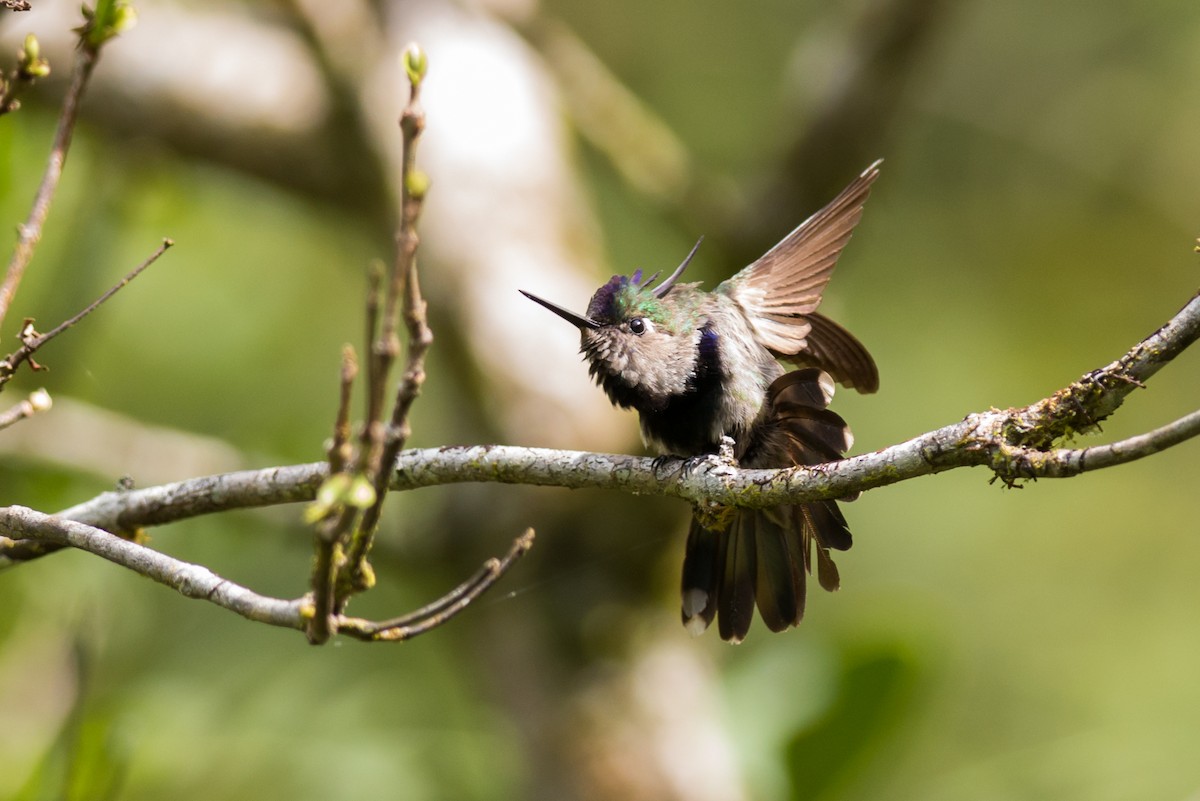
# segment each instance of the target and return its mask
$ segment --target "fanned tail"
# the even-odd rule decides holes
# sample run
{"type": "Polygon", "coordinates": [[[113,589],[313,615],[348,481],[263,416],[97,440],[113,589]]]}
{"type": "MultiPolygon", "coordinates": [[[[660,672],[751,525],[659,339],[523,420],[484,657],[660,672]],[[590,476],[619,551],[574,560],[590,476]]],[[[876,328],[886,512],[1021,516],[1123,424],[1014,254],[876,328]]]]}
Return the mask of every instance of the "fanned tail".
{"type": "MultiPolygon", "coordinates": [[[[837,590],[841,581],[829,550],[846,550],[853,544],[849,528],[835,501],[822,501],[755,510],[739,509],[707,528],[699,517],[694,517],[689,532],[682,575],[682,619],[691,634],[699,634],[716,619],[721,638],[733,642],[743,641],[750,627],[755,606],[769,629],[777,632],[799,624],[804,615],[807,583],[815,564],[818,582],[827,591],[837,590]]],[[[781,467],[816,464],[840,459],[853,442],[846,422],[826,408],[832,396],[832,380],[820,370],[810,368],[787,373],[772,384],[754,433],[738,460],[743,467],[781,467]]]]}

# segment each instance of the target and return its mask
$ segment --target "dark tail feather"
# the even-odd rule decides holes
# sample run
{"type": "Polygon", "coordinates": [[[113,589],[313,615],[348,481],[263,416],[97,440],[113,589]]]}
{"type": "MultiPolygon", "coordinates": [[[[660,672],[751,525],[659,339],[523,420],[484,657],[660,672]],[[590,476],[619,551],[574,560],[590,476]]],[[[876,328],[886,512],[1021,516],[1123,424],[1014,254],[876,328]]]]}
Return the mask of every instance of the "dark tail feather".
{"type": "Polygon", "coordinates": [[[788,541],[792,539],[781,516],[789,516],[793,510],[789,507],[739,515],[745,527],[754,526],[756,530],[757,556],[757,585],[755,589],[756,602],[764,622],[771,631],[778,632],[798,623],[803,613],[806,578],[803,560],[796,560],[789,552],[788,541]]]}
{"type": "MultiPolygon", "coordinates": [[[[815,563],[819,585],[828,591],[839,589],[840,577],[829,551],[849,549],[853,541],[846,521],[834,500],[756,510],[735,510],[722,528],[707,529],[694,517],[690,528],[683,568],[683,622],[690,632],[698,635],[716,619],[721,638],[733,642],[742,642],[750,628],[755,605],[768,628],[777,632],[799,624],[804,615],[807,579],[815,563]]],[[[841,418],[825,409],[830,395],[824,390],[829,378],[813,368],[789,373],[773,383],[755,434],[739,460],[744,467],[784,467],[799,464],[814,464],[839,458],[851,442],[848,430],[841,418]]]]}
{"type": "Polygon", "coordinates": [[[740,514],[732,522],[724,538],[725,559],[717,595],[718,619],[718,629],[722,639],[737,643],[744,639],[752,622],[755,604],[757,580],[756,559],[756,527],[752,524],[746,526],[746,516],[740,514]]]}
{"type": "Polygon", "coordinates": [[[704,529],[694,517],[689,530],[683,567],[682,590],[682,623],[696,637],[709,626],[716,616],[719,578],[723,571],[723,547],[724,533],[704,529]]]}
{"type": "Polygon", "coordinates": [[[807,579],[815,564],[819,585],[829,592],[839,589],[839,574],[829,552],[830,548],[849,548],[850,534],[834,501],[736,512],[725,531],[705,529],[696,518],[692,521],[684,562],[682,589],[682,621],[693,635],[699,635],[717,618],[721,638],[733,642],[743,641],[750,627],[755,605],[768,629],[778,632],[799,624],[804,616],[807,579]]]}

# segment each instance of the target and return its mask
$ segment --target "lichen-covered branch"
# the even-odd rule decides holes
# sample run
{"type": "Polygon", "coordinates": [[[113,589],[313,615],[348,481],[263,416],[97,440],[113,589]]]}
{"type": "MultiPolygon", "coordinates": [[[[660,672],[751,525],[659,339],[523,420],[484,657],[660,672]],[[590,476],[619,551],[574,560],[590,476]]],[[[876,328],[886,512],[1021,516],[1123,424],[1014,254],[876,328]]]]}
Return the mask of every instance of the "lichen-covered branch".
{"type": "MultiPolygon", "coordinates": [[[[1065,477],[1077,475],[1085,471],[1109,467],[1146,457],[1200,435],[1200,409],[1173,422],[1145,434],[1135,436],[1110,444],[1080,449],[1051,451],[1051,461],[1045,467],[1046,477],[1065,477]]],[[[1012,453],[1014,457],[1024,455],[1029,459],[1028,448],[1025,454],[1012,453]]]]}

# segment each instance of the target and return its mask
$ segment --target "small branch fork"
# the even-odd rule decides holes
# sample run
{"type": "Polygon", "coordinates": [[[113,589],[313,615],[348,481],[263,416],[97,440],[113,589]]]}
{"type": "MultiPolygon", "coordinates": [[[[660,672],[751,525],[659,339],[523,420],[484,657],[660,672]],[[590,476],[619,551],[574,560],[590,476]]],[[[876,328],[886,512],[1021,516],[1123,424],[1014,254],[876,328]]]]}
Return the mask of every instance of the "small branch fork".
{"type": "MultiPolygon", "coordinates": [[[[98,298],[78,313],[45,334],[37,332],[31,318],[26,318],[18,335],[22,343],[20,347],[0,360],[0,392],[12,378],[23,363],[27,363],[33,371],[49,369],[33,360],[33,356],[40,348],[65,331],[77,324],[135,278],[174,244],[170,239],[164,239],[162,244],[154,253],[98,298]]],[[[0,431],[39,412],[48,411],[52,405],[51,395],[44,389],[37,389],[25,399],[0,413],[0,431]]]]}
{"type": "MultiPolygon", "coordinates": [[[[1079,449],[1053,448],[1056,438],[1091,429],[1156,372],[1200,338],[1200,294],[1165,325],[1112,364],[1089,373],[1052,396],[1024,408],[981,413],[883,450],[815,467],[778,470],[741,470],[726,464],[706,471],[655,471],[652,458],[502,446],[453,447],[403,451],[397,459],[389,487],[396,491],[459,482],[492,482],[579,488],[600,488],[677,497],[694,502],[761,507],[837,497],[959,467],[986,466],[1007,484],[1026,478],[1059,478],[1130,462],[1200,435],[1200,409],[1148,433],[1109,444],[1079,449]]],[[[313,499],[329,480],[328,462],[203,477],[151,488],[108,493],[52,516],[20,507],[0,508],[0,569],[69,546],[92,552],[193,597],[208,600],[252,620],[308,631],[312,617],[311,597],[286,601],[258,595],[197,566],[171,558],[115,534],[212,513],[313,499]]],[[[476,576],[427,607],[395,620],[372,622],[335,613],[329,623],[331,631],[366,640],[404,640],[441,624],[484,592],[532,545],[533,531],[525,531],[505,557],[488,561],[476,576]]],[[[343,373],[343,389],[352,380],[343,373]]]]}
{"type": "Polygon", "coordinates": [[[376,622],[340,615],[337,620],[339,632],[360,640],[375,641],[401,641],[419,635],[445,623],[460,612],[494,585],[508,570],[512,565],[532,547],[535,535],[532,528],[528,528],[514,542],[504,557],[489,559],[473,576],[453,590],[427,606],[406,615],[385,621],[376,622]]]}
{"type": "Polygon", "coordinates": [[[47,369],[31,358],[39,349],[59,335],[76,325],[133,280],[142,272],[161,257],[175,243],[170,239],[164,239],[162,243],[151,255],[85,308],[47,333],[39,333],[35,330],[32,319],[26,318],[18,336],[22,343],[21,347],[4,357],[0,362],[0,387],[7,383],[13,376],[22,363],[28,363],[35,372],[47,369]]]}
{"type": "MultiPolygon", "coordinates": [[[[7,534],[0,537],[0,546],[11,541],[9,534],[87,551],[174,589],[186,597],[208,601],[252,621],[305,631],[311,620],[312,605],[309,597],[287,600],[265,596],[222,578],[203,566],[181,561],[98,528],[18,506],[3,509],[2,528],[7,534]]],[[[405,617],[377,622],[338,615],[334,622],[338,630],[358,639],[373,641],[398,641],[411,638],[443,623],[465,608],[494,584],[532,545],[533,533],[530,529],[517,538],[504,558],[488,560],[472,578],[432,604],[405,617]]]]}

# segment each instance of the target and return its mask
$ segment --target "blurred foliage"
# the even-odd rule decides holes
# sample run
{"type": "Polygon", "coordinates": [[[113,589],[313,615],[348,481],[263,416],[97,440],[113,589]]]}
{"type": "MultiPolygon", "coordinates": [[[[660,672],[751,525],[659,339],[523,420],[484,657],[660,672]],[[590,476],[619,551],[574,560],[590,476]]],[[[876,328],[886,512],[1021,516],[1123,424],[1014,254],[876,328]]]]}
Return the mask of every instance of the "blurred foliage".
{"type": "MultiPolygon", "coordinates": [[[[464,485],[395,498],[374,558],[380,583],[353,611],[394,615],[438,596],[530,524],[540,541],[494,593],[451,625],[409,644],[385,647],[338,642],[313,650],[298,635],[248,623],[75,552],[0,573],[0,798],[457,799],[656,797],[635,779],[589,784],[587,765],[619,778],[659,753],[646,743],[608,761],[601,730],[579,727],[580,708],[598,693],[611,720],[636,720],[642,707],[613,688],[642,681],[668,702],[683,683],[648,678],[644,662],[658,644],[676,644],[710,672],[717,719],[747,798],[848,799],[1181,799],[1200,792],[1200,642],[1194,634],[1199,556],[1194,442],[1130,466],[1006,492],[980,471],[960,471],[870,493],[847,508],[857,546],[839,560],[844,590],[812,599],[802,628],[772,637],[758,625],[741,648],[687,636],[677,622],[676,584],[686,513],[677,503],[611,494],[464,485]]],[[[840,393],[835,408],[854,424],[859,452],[885,446],[984,408],[1028,403],[1116,356],[1171,315],[1196,290],[1200,107],[1200,6],[1175,0],[1077,5],[972,1],[950,7],[877,154],[887,159],[864,222],[835,277],[824,309],[860,336],[880,362],[884,389],[872,398],[840,393]]],[[[58,200],[11,317],[35,316],[43,328],[73,313],[171,235],[179,245],[81,327],[49,345],[39,357],[52,369],[10,386],[10,397],[39,386],[142,421],[228,442],[252,465],[318,460],[332,420],[340,346],[358,338],[365,263],[390,253],[389,233],[345,210],[147,139],[119,137],[90,124],[86,107],[58,200]]],[[[867,4],[551,2],[535,12],[563,20],[685,143],[708,189],[747,204],[815,113],[867,4]]],[[[267,593],[302,594],[311,550],[299,507],[197,520],[151,532],[153,545],[267,593]]],[[[614,270],[676,261],[699,232],[686,201],[670,210],[629,190],[600,153],[580,144],[576,163],[614,270]]],[[[465,362],[461,332],[439,330],[414,422],[416,446],[494,438],[487,388],[465,362]]],[[[0,459],[0,501],[53,510],[86,499],[128,473],[142,486],[185,476],[122,462],[108,475],[85,474],[52,449],[0,459]]],[[[52,135],[55,108],[27,96],[23,110],[0,121],[0,220],[23,220],[52,135]]],[[[1193,410],[1200,395],[1200,353],[1186,353],[1103,427],[1106,440],[1144,431],[1193,410]]],[[[710,285],[732,271],[711,236],[694,269],[710,285]]],[[[696,725],[669,742],[700,773],[699,710],[696,725]]],[[[110,47],[133,47],[158,5],[139,2],[140,24],[110,47]]],[[[437,243],[427,241],[423,281],[438,282],[437,243]]]]}
{"type": "Polygon", "coordinates": [[[878,757],[879,748],[910,712],[916,667],[897,650],[881,651],[869,654],[847,653],[843,657],[846,663],[840,667],[838,686],[830,708],[818,719],[798,730],[787,744],[787,766],[791,783],[791,799],[837,798],[846,785],[852,786],[878,757]]]}

